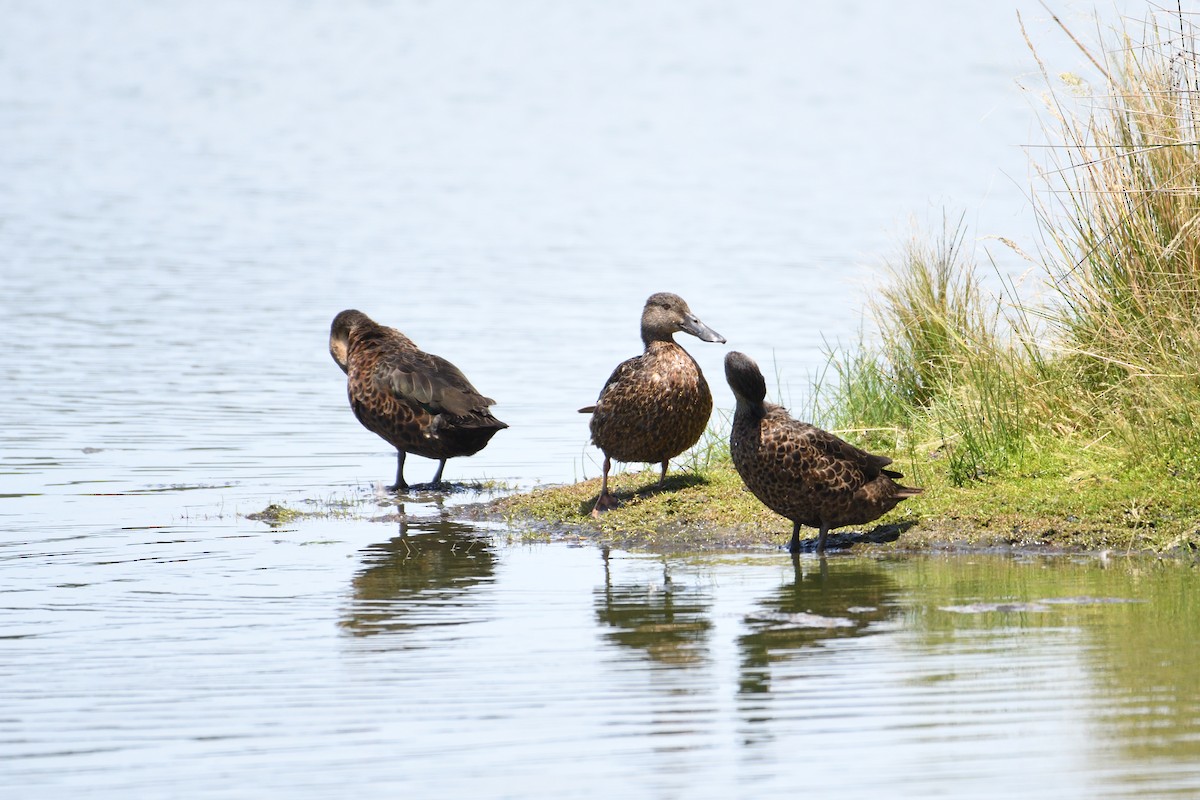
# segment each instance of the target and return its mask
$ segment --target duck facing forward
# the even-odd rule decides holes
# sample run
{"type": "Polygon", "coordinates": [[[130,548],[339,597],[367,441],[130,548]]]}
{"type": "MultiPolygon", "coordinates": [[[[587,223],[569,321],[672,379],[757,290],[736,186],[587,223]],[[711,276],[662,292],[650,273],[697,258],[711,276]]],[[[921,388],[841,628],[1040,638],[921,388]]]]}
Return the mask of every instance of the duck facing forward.
{"type": "Polygon", "coordinates": [[[901,486],[893,481],[903,475],[886,468],[893,459],[864,451],[819,428],[791,417],[783,407],[765,402],[766,383],[755,361],[740,352],[729,352],[725,358],[726,378],[737,400],[729,445],[734,466],[751,492],[771,510],[793,521],[793,532],[787,548],[794,554],[800,550],[799,530],[802,524],[819,529],[817,552],[823,553],[830,528],[869,523],[895,507],[900,501],[923,492],[922,488],[901,486]]]}
{"type": "Polygon", "coordinates": [[[481,450],[497,431],[509,426],[492,416],[488,408],[496,402],[480,394],[458,368],[441,357],[421,351],[414,342],[397,330],[377,323],[358,310],[342,310],[331,324],[329,347],[332,358],[347,375],[347,390],[352,411],[361,424],[397,449],[397,482],[388,491],[402,491],[408,488],[403,473],[406,455],[410,453],[440,461],[431,486],[439,487],[447,458],[472,455],[481,450]]]}
{"type": "Polygon", "coordinates": [[[661,464],[660,487],[665,480],[669,460],[696,443],[706,428],[712,411],[711,392],[697,363],[673,338],[676,332],[688,333],[706,342],[724,343],[725,339],[698,319],[681,297],[671,293],[656,293],[649,297],[642,312],[641,329],[644,352],[619,364],[606,382],[595,405],[580,409],[580,413],[591,413],[590,428],[592,440],[605,454],[601,491],[592,513],[596,516],[617,506],[616,498],[608,491],[607,481],[612,460],[661,464]]]}

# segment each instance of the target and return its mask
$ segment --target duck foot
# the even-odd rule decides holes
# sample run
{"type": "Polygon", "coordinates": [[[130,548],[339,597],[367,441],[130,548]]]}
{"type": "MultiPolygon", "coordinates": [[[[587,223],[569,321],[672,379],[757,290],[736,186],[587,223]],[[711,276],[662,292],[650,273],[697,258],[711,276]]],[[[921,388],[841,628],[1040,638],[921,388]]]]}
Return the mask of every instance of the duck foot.
{"type": "Polygon", "coordinates": [[[803,553],[814,553],[820,555],[830,552],[842,552],[850,549],[851,545],[840,541],[828,543],[826,547],[822,548],[819,543],[819,539],[815,537],[802,540],[797,547],[793,547],[786,545],[779,548],[793,555],[797,555],[803,553]]]}
{"type": "Polygon", "coordinates": [[[598,519],[602,513],[615,509],[619,506],[619,502],[615,496],[606,492],[599,496],[591,512],[591,516],[598,519]]]}

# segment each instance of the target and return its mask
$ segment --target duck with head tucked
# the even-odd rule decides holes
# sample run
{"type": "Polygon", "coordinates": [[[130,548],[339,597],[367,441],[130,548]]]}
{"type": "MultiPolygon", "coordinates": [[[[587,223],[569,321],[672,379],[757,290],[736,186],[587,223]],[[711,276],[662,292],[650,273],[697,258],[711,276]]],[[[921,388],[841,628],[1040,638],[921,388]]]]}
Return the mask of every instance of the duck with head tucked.
{"type": "Polygon", "coordinates": [[[793,522],[793,532],[787,548],[794,554],[800,551],[799,531],[802,524],[820,529],[816,552],[823,554],[829,529],[871,522],[894,508],[898,503],[923,491],[920,487],[904,487],[893,481],[903,475],[886,468],[893,460],[885,456],[870,454],[821,429],[791,417],[785,408],[765,402],[766,383],[755,361],[736,350],[725,356],[726,378],[737,400],[730,440],[731,455],[735,467],[748,489],[769,508],[793,522]]]}
{"type": "Polygon", "coordinates": [[[712,411],[711,392],[697,363],[672,337],[679,332],[691,334],[704,341],[724,343],[725,339],[698,319],[682,298],[675,294],[662,292],[651,295],[646,301],[641,318],[641,335],[644,345],[644,353],[619,364],[604,386],[595,405],[580,409],[580,413],[591,413],[590,429],[593,442],[605,453],[601,490],[592,512],[593,516],[616,507],[618,502],[608,489],[608,477],[612,460],[661,464],[660,486],[664,483],[669,461],[696,443],[706,428],[712,411]]]}
{"type": "Polygon", "coordinates": [[[410,453],[440,461],[431,485],[439,488],[447,458],[472,455],[481,450],[497,431],[509,426],[492,416],[488,408],[496,402],[480,394],[459,369],[441,357],[421,351],[403,332],[378,324],[358,310],[342,310],[331,324],[329,347],[332,358],[347,375],[347,390],[352,411],[361,424],[397,449],[397,482],[387,490],[399,492],[408,489],[403,473],[406,455],[410,453]]]}

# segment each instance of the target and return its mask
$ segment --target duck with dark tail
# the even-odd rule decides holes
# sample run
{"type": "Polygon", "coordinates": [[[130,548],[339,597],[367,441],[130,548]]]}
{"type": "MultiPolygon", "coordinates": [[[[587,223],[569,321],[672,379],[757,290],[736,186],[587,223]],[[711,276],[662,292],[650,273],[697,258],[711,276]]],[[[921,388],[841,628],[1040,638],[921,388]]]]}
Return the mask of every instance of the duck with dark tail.
{"type": "Polygon", "coordinates": [[[801,551],[799,532],[802,524],[820,530],[816,551],[823,554],[830,529],[850,525],[863,525],[878,518],[904,500],[923,492],[922,488],[901,486],[894,481],[903,475],[887,468],[893,459],[868,453],[821,429],[791,417],[784,407],[765,402],[766,383],[755,361],[736,350],[725,355],[726,378],[737,400],[730,440],[732,462],[748,489],[769,508],[793,522],[793,532],[787,548],[793,553],[801,551]]]}
{"type": "Polygon", "coordinates": [[[705,430],[712,412],[711,392],[697,363],[672,337],[679,332],[690,334],[703,341],[724,343],[725,339],[698,319],[679,295],[664,292],[651,295],[646,302],[640,319],[644,353],[619,364],[606,382],[595,405],[580,409],[580,413],[591,413],[590,428],[592,440],[605,454],[601,491],[592,512],[593,516],[616,507],[618,501],[609,491],[607,482],[612,461],[652,463],[661,465],[660,486],[664,483],[669,461],[696,443],[705,430]]]}
{"type": "Polygon", "coordinates": [[[488,408],[496,402],[480,394],[460,370],[444,358],[422,351],[400,331],[377,323],[358,310],[344,310],[335,317],[331,326],[329,348],[332,358],[346,374],[350,407],[362,425],[398,449],[396,483],[387,489],[397,492],[409,489],[403,474],[406,455],[410,453],[440,461],[430,486],[439,488],[447,458],[473,455],[482,449],[496,432],[509,426],[492,416],[488,408]]]}

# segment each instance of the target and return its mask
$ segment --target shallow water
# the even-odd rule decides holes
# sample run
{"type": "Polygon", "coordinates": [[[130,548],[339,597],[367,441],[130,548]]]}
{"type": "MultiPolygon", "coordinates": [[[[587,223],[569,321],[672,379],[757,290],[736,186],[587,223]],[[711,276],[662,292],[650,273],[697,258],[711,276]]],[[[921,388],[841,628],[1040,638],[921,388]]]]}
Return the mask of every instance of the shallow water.
{"type": "Polygon", "coordinates": [[[317,797],[398,790],[419,796],[792,796],[797,786],[847,796],[1096,797],[1191,796],[1200,785],[1197,573],[1186,565],[1137,561],[985,555],[791,558],[779,553],[666,557],[601,552],[590,544],[513,543],[509,535],[434,515],[397,523],[322,521],[264,533],[233,523],[187,532],[140,531],[22,548],[7,547],[0,728],[6,785],[22,796],[231,796],[271,794],[317,797]]]}
{"type": "MultiPolygon", "coordinates": [[[[488,495],[409,496],[402,512],[377,490],[394,475],[394,454],[353,420],[325,339],[335,312],[356,306],[461,366],[509,424],[479,456],[449,463],[448,479],[523,487],[597,475],[582,415],[616,362],[637,352],[637,312],[651,291],[679,291],[702,319],[768,368],[772,396],[803,410],[826,343],[854,339],[864,298],[915,216],[939,225],[943,204],[973,225],[971,245],[1011,276],[1026,265],[985,236],[1003,234],[1034,250],[1021,145],[1043,141],[1016,80],[1037,84],[1011,8],[916,4],[554,3],[38,2],[6,1],[0,40],[0,408],[0,785],[17,797],[334,797],[402,792],[416,796],[791,796],[803,789],[836,789],[840,796],[1122,797],[1199,794],[1193,568],[1120,559],[972,556],[791,558],[781,553],[640,556],[458,521],[456,506],[488,495]],[[271,527],[246,517],[272,503],[348,515],[271,527]]],[[[1084,67],[1033,3],[1019,8],[1052,73],[1084,67]]],[[[721,346],[687,342],[727,409],[721,346]]],[[[427,481],[435,465],[414,457],[407,477],[427,481]]],[[[1084,32],[1079,5],[1057,9],[1084,32]]]]}

